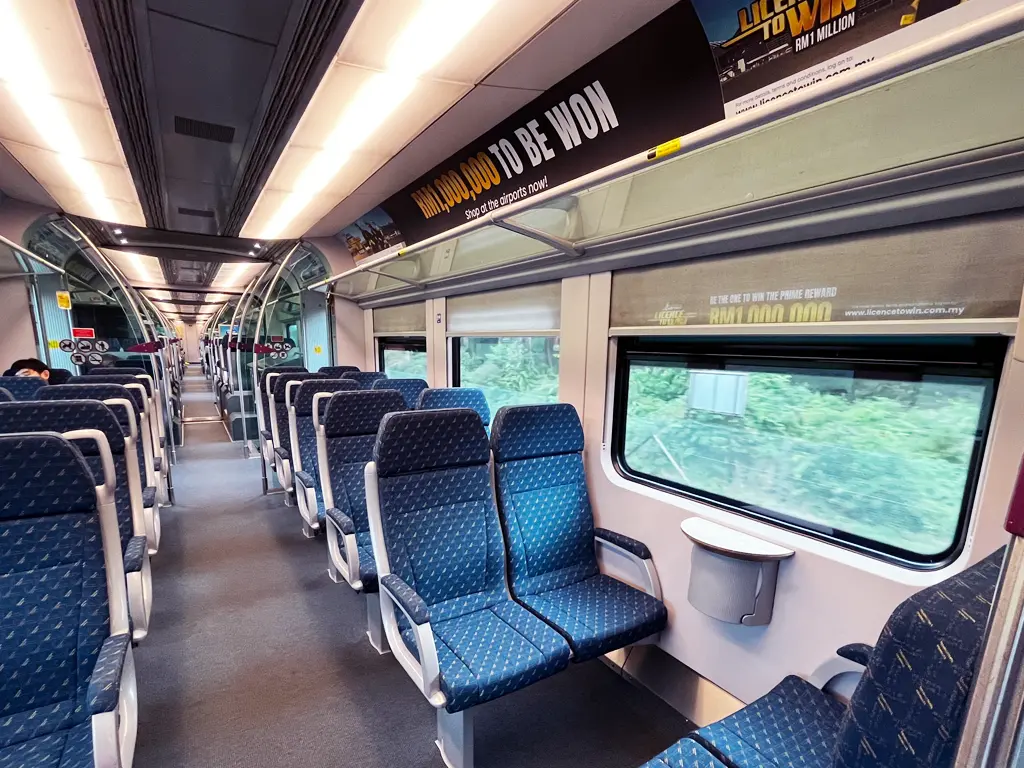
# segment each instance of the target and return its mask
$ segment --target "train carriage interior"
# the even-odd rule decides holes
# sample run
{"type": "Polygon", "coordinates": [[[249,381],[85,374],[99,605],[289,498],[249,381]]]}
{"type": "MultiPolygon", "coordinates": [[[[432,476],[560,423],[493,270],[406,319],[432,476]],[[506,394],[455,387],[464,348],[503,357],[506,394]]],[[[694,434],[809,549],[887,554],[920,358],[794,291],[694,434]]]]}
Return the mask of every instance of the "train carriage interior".
{"type": "Polygon", "coordinates": [[[569,768],[1024,768],[1024,352],[1015,343],[1024,326],[1024,2],[1001,0],[0,0],[0,768],[569,768]]]}

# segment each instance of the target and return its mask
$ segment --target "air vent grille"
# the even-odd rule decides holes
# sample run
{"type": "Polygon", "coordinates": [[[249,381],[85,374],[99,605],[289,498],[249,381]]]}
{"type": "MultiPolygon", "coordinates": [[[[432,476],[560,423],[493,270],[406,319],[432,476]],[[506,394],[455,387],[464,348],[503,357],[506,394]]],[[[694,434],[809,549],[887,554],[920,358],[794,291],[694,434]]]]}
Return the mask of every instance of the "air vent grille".
{"type": "Polygon", "coordinates": [[[182,215],[202,218],[211,219],[215,218],[215,213],[213,210],[203,209],[196,209],[184,207],[178,207],[178,213],[182,215]]]}
{"type": "Polygon", "coordinates": [[[228,144],[233,143],[236,130],[230,126],[222,125],[180,116],[175,116],[174,120],[175,128],[175,133],[196,138],[228,144]]]}

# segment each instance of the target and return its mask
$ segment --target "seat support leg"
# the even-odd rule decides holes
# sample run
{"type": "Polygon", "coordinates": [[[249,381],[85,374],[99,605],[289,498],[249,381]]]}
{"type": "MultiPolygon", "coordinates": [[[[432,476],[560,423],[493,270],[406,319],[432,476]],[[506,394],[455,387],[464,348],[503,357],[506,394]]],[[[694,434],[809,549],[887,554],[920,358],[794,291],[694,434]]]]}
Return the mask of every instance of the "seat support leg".
{"type": "Polygon", "coordinates": [[[437,716],[438,738],[436,742],[445,765],[449,768],[473,768],[474,762],[474,746],[472,710],[467,710],[454,714],[450,714],[442,708],[437,710],[437,716]]]}
{"type": "Polygon", "coordinates": [[[367,634],[371,644],[380,655],[391,653],[384,633],[379,593],[366,593],[367,623],[368,628],[367,634]]]}
{"type": "Polygon", "coordinates": [[[302,534],[305,538],[309,539],[313,539],[316,535],[316,531],[304,520],[302,522],[302,534]]]}

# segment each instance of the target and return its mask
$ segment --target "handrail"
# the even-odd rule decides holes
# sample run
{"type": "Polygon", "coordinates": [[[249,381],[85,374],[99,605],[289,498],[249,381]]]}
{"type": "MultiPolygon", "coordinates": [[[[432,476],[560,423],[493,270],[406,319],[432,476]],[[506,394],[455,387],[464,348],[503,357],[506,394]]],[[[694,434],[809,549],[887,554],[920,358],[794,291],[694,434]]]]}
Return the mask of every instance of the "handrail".
{"type": "Polygon", "coordinates": [[[14,251],[52,270],[61,274],[66,274],[66,270],[59,266],[55,265],[5,237],[0,234],[0,242],[10,248],[14,251]]]}
{"type": "MultiPolygon", "coordinates": [[[[622,178],[630,174],[731,138],[926,66],[1009,36],[1024,30],[1024,5],[1018,4],[861,66],[845,76],[828,79],[781,98],[771,105],[728,118],[539,193],[524,200],[513,203],[395,252],[364,262],[349,270],[309,286],[310,289],[325,286],[363,272],[372,272],[389,263],[490,226],[499,226],[513,217],[542,206],[544,203],[622,178]]],[[[550,237],[532,237],[524,227],[517,227],[515,231],[552,247],[550,237]]]]}

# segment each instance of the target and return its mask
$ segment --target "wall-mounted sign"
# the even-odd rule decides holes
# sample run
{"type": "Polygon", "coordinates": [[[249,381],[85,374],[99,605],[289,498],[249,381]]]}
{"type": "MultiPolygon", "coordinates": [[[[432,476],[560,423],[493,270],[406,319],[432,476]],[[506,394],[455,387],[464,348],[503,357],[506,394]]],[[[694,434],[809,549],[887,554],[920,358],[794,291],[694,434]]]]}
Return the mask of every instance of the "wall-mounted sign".
{"type": "Polygon", "coordinates": [[[76,352],[71,355],[71,362],[76,365],[84,365],[86,362],[86,355],[80,352],[76,352]]]}
{"type": "Polygon", "coordinates": [[[70,293],[67,291],[56,291],[56,299],[59,310],[71,310],[72,306],[70,293]]]}
{"type": "Polygon", "coordinates": [[[58,348],[63,352],[68,353],[74,352],[76,348],[74,340],[70,339],[62,339],[57,344],[58,348]]]}
{"type": "Polygon", "coordinates": [[[72,337],[76,339],[96,339],[95,329],[91,328],[77,328],[73,327],[71,330],[72,337]]]}
{"type": "Polygon", "coordinates": [[[89,339],[83,339],[85,338],[76,340],[76,347],[77,351],[87,353],[92,351],[94,347],[93,341],[89,339]]]}

